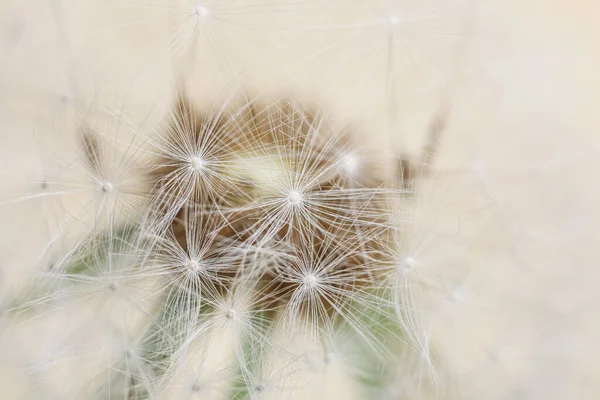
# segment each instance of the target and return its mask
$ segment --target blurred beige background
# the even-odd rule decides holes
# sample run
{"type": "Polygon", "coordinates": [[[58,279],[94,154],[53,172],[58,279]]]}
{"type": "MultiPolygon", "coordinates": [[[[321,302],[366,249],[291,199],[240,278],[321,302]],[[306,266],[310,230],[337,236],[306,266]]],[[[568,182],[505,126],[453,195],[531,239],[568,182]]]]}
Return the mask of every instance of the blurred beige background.
{"type": "MultiPolygon", "coordinates": [[[[596,109],[600,92],[598,6],[594,1],[491,0],[363,1],[212,1],[205,4],[212,13],[199,24],[190,16],[196,1],[3,0],[0,4],[0,153],[3,166],[0,178],[0,190],[9,193],[26,180],[40,180],[46,146],[67,153],[72,146],[65,134],[83,114],[102,126],[119,114],[138,127],[155,125],[171,100],[173,83],[184,75],[186,88],[200,102],[209,102],[243,81],[245,89],[273,95],[290,94],[325,107],[335,118],[352,123],[364,134],[366,144],[387,155],[414,153],[419,149],[435,110],[446,100],[453,108],[432,177],[424,180],[415,233],[411,239],[424,276],[437,277],[422,303],[431,339],[460,385],[460,399],[595,399],[600,397],[599,343],[600,279],[598,243],[599,231],[600,114],[596,109]]],[[[44,244],[42,217],[27,205],[2,206],[1,290],[14,290],[44,244]]],[[[124,137],[132,134],[127,126],[120,126],[124,137]]]]}

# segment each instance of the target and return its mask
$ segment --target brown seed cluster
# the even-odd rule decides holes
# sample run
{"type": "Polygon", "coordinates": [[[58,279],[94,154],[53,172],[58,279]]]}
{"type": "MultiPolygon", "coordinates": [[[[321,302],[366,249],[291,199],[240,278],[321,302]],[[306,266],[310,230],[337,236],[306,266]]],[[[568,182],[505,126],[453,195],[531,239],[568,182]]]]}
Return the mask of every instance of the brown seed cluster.
{"type": "Polygon", "coordinates": [[[161,229],[186,255],[187,262],[175,267],[175,273],[185,274],[188,290],[202,292],[202,296],[225,293],[237,282],[252,282],[263,300],[265,308],[287,310],[296,317],[304,317],[317,324],[333,320],[363,291],[382,282],[391,266],[387,250],[392,236],[392,201],[403,192],[387,186],[373,161],[363,155],[347,129],[335,129],[320,115],[291,100],[264,102],[256,100],[230,102],[212,112],[203,113],[181,96],[172,111],[170,119],[157,144],[160,156],[152,175],[155,183],[152,195],[152,205],[161,229]]]}

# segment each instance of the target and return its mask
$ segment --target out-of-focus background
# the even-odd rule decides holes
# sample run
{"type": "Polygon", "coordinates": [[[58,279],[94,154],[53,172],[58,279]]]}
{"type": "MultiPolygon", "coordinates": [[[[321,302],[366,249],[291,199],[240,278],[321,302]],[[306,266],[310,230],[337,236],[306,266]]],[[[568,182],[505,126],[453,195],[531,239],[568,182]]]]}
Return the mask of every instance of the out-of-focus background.
{"type": "MultiPolygon", "coordinates": [[[[157,125],[172,100],[174,85],[179,84],[199,103],[225,98],[234,89],[274,96],[293,96],[320,107],[364,134],[365,143],[383,154],[417,154],[436,111],[445,106],[451,110],[431,176],[423,180],[412,242],[425,277],[436,276],[421,304],[431,341],[460,387],[457,397],[467,399],[599,399],[600,275],[599,238],[600,114],[596,109],[600,93],[600,29],[597,24],[598,4],[582,0],[427,0],[423,1],[323,0],[230,0],[198,2],[182,0],[2,0],[0,10],[0,190],[8,194],[22,182],[43,179],[38,173],[48,167],[47,146],[67,155],[75,146],[63,133],[74,128],[83,116],[106,129],[121,129],[125,138],[133,128],[157,125]],[[116,117],[126,116],[127,124],[115,126],[116,117]]],[[[26,202],[2,204],[0,231],[0,291],[15,293],[27,279],[47,239],[48,222],[36,206],[26,202]]],[[[17,384],[7,363],[0,367],[0,386],[19,399],[19,389],[5,389],[17,384]]]]}

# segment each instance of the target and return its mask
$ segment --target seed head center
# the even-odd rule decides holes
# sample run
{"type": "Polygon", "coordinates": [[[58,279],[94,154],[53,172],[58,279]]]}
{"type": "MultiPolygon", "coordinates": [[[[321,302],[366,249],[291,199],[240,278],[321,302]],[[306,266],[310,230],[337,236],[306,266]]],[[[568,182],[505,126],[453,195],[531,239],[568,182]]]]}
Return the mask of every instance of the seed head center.
{"type": "Polygon", "coordinates": [[[300,204],[303,200],[303,196],[301,192],[297,190],[292,190],[288,195],[288,200],[290,204],[296,205],[300,204]]]}
{"type": "Polygon", "coordinates": [[[209,15],[209,11],[207,7],[201,4],[199,4],[195,7],[195,11],[194,11],[197,16],[201,18],[205,18],[209,15]]]}
{"type": "Polygon", "coordinates": [[[100,188],[103,193],[107,193],[113,190],[113,184],[109,182],[105,181],[100,184],[100,188]]]}
{"type": "Polygon", "coordinates": [[[359,170],[360,164],[359,159],[356,155],[352,154],[346,154],[342,159],[341,165],[343,170],[346,175],[351,176],[356,176],[359,170]]]}
{"type": "Polygon", "coordinates": [[[304,282],[306,286],[312,289],[313,288],[316,286],[317,286],[317,279],[314,275],[310,274],[309,274],[304,278],[304,282]]]}
{"type": "Polygon", "coordinates": [[[413,257],[406,257],[404,260],[402,267],[402,269],[404,272],[408,272],[410,271],[416,266],[417,262],[413,257]]]}
{"type": "Polygon", "coordinates": [[[199,261],[195,260],[190,260],[187,265],[188,269],[191,271],[196,272],[201,270],[202,269],[202,265],[199,261]]]}
{"type": "Polygon", "coordinates": [[[195,156],[191,158],[190,163],[192,167],[195,171],[199,172],[205,168],[206,164],[205,160],[204,160],[199,156],[195,156]]]}

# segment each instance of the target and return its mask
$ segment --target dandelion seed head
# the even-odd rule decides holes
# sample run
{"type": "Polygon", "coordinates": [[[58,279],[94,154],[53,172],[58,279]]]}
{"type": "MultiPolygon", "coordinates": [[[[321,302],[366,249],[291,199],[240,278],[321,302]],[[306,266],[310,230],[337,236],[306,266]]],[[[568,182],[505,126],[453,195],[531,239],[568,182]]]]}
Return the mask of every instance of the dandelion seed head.
{"type": "Polygon", "coordinates": [[[112,191],[114,187],[114,186],[111,182],[105,181],[104,181],[100,183],[100,189],[102,192],[103,193],[108,193],[112,191]]]}
{"type": "Polygon", "coordinates": [[[209,16],[210,12],[208,8],[202,4],[197,4],[194,10],[195,15],[199,17],[200,19],[204,19],[209,16]]]}
{"type": "Polygon", "coordinates": [[[404,272],[408,272],[412,271],[417,264],[417,262],[415,258],[409,256],[404,259],[401,266],[401,271],[404,272]]]}
{"type": "Polygon", "coordinates": [[[387,22],[390,26],[394,26],[398,25],[399,21],[399,19],[395,16],[393,15],[387,18],[387,22]]]}
{"type": "Polygon", "coordinates": [[[194,171],[199,172],[203,170],[206,166],[206,163],[204,159],[203,159],[199,156],[195,156],[190,159],[190,163],[191,167],[194,171]]]}
{"type": "MultiPolygon", "coordinates": [[[[370,316],[355,304],[363,302],[367,308],[386,302],[370,291],[376,285],[387,284],[389,273],[397,272],[403,283],[413,278],[409,273],[418,263],[415,259],[396,252],[387,255],[388,208],[386,201],[393,191],[380,188],[377,168],[372,168],[372,158],[351,142],[345,131],[333,131],[330,139],[318,116],[290,104],[265,105],[251,102],[241,110],[225,108],[216,114],[202,115],[189,105],[179,106],[158,138],[149,138],[157,161],[152,165],[147,192],[148,209],[139,223],[123,240],[139,248],[140,265],[153,269],[146,275],[148,283],[157,285],[168,296],[159,328],[152,333],[150,340],[164,346],[159,352],[182,354],[201,337],[202,346],[209,343],[205,333],[223,328],[234,340],[250,338],[253,347],[271,346],[270,327],[274,314],[282,318],[272,331],[306,333],[306,338],[322,344],[332,339],[337,330],[350,330],[379,353],[384,342],[372,328],[374,320],[364,321],[362,315],[370,316]],[[173,332],[176,340],[162,337],[173,332]]],[[[101,152],[96,136],[89,134],[83,142],[96,191],[106,194],[102,202],[116,196],[107,193],[118,191],[120,203],[130,189],[103,156],[112,152],[101,152]]],[[[131,283],[113,282],[112,273],[93,282],[104,290],[104,296],[123,297],[138,288],[131,283]]],[[[244,391],[258,394],[278,389],[279,380],[250,378],[254,371],[245,371],[244,391]]],[[[333,364],[344,364],[343,353],[325,351],[321,345],[311,361],[320,373],[333,364]]],[[[187,381],[184,390],[189,393],[209,391],[211,382],[199,384],[195,378],[187,381]]],[[[210,17],[209,9],[199,4],[193,9],[199,21],[210,17]]],[[[133,353],[135,363],[140,365],[147,348],[140,348],[138,355],[133,353]]],[[[259,373],[281,372],[277,368],[259,365],[259,373]]],[[[120,348],[118,357],[129,359],[133,354],[120,348]]],[[[113,265],[94,265],[105,272],[112,272],[113,265]]],[[[415,323],[408,317],[405,326],[416,331],[415,323]]],[[[398,290],[398,302],[411,294],[398,290]]],[[[388,23],[395,26],[399,21],[393,16],[388,23]]],[[[127,208],[137,208],[137,204],[126,203],[127,208]]],[[[119,250],[111,247],[107,251],[116,254],[119,250]]],[[[188,8],[188,18],[196,19],[188,8]]]]}
{"type": "Polygon", "coordinates": [[[346,153],[341,158],[341,168],[344,173],[345,174],[350,177],[354,177],[358,174],[360,167],[360,159],[356,154],[352,153],[346,153]]]}
{"type": "Polygon", "coordinates": [[[318,280],[316,276],[312,274],[307,274],[304,278],[304,285],[309,288],[311,289],[315,288],[318,284],[318,280]]]}
{"type": "Polygon", "coordinates": [[[296,189],[292,189],[289,193],[287,197],[288,202],[293,205],[299,205],[303,202],[304,198],[302,192],[296,189]]]}
{"type": "Polygon", "coordinates": [[[189,271],[195,273],[200,271],[203,269],[203,265],[197,260],[192,259],[188,261],[186,266],[188,270],[189,271]]]}

